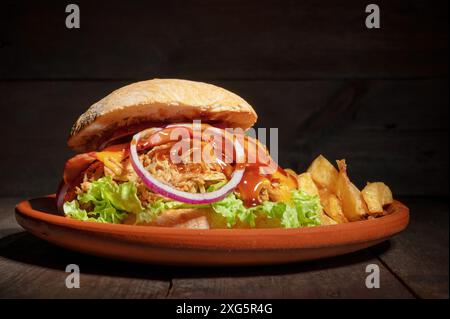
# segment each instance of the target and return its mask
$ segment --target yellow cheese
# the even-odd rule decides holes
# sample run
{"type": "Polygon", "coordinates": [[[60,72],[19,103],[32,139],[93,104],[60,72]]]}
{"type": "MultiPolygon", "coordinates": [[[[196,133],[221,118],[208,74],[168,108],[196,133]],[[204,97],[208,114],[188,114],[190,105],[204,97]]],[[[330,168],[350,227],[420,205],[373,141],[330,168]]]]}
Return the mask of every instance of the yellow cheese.
{"type": "Polygon", "coordinates": [[[97,159],[102,162],[107,167],[117,175],[121,175],[122,171],[122,167],[121,162],[124,158],[124,152],[122,151],[104,151],[100,152],[97,152],[96,155],[97,159]]]}

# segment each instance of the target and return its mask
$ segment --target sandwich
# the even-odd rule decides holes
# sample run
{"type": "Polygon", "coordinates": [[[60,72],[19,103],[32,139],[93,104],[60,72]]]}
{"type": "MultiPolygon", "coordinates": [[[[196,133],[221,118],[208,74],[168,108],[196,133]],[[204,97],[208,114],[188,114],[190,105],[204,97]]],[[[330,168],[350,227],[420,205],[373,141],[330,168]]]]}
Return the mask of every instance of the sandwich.
{"type": "Polygon", "coordinates": [[[202,229],[223,228],[285,228],[308,227],[341,223],[381,216],[386,213],[385,207],[392,202],[392,193],[384,183],[370,183],[362,192],[348,179],[345,160],[338,161],[338,170],[323,156],[317,157],[306,172],[299,174],[290,169],[284,169],[274,162],[264,144],[246,133],[256,122],[257,114],[250,104],[236,94],[214,85],[178,79],[154,79],[135,83],[118,89],[91,106],[73,125],[67,144],[78,153],[66,162],[61,183],[58,189],[56,200],[59,212],[68,218],[89,222],[202,229]]]}

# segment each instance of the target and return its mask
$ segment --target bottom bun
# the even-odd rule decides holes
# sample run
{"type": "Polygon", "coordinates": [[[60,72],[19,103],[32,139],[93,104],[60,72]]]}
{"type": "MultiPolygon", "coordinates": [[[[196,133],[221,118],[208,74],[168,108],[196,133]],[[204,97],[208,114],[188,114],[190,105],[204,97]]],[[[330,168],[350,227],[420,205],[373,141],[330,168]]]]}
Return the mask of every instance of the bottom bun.
{"type": "Polygon", "coordinates": [[[172,227],[178,228],[201,229],[211,229],[210,221],[213,211],[207,208],[193,208],[191,209],[175,209],[166,211],[160,215],[153,221],[150,223],[136,223],[135,215],[130,214],[128,218],[124,222],[124,224],[135,225],[149,226],[172,227]]]}

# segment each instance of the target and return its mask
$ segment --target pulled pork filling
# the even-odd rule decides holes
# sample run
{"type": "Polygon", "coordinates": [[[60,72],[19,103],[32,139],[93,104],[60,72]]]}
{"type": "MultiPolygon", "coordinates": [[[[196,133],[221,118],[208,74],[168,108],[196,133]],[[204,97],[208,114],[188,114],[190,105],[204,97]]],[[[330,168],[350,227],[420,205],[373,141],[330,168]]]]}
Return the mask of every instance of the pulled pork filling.
{"type": "MultiPolygon", "coordinates": [[[[72,179],[65,179],[67,185],[71,185],[65,194],[63,207],[65,215],[79,220],[115,223],[128,223],[160,225],[163,213],[178,210],[176,217],[183,213],[183,209],[195,208],[208,225],[221,225],[218,227],[255,227],[257,222],[266,227],[287,227],[314,226],[320,224],[321,207],[318,196],[307,194],[298,188],[297,176],[292,176],[277,165],[271,173],[263,172],[259,169],[267,162],[228,163],[223,154],[215,154],[214,143],[209,141],[202,141],[197,144],[188,139],[175,142],[167,138],[167,132],[163,132],[156,137],[150,136],[149,141],[154,144],[147,150],[144,146],[136,152],[130,145],[122,144],[108,148],[99,152],[93,152],[77,155],[66,163],[67,175],[72,179]],[[153,191],[146,180],[142,180],[136,172],[136,161],[140,162],[140,173],[146,170],[157,180],[183,192],[208,196],[210,192],[220,190],[237,176],[234,172],[245,164],[245,169],[233,188],[215,201],[201,202],[177,201],[153,191]],[[193,159],[196,147],[201,149],[201,158],[198,162],[193,159]],[[179,151],[173,144],[186,141],[187,150],[183,148],[179,151]],[[81,166],[85,168],[80,175],[73,173],[81,166]]],[[[249,143],[259,143],[246,137],[245,150],[249,143]]],[[[252,151],[248,148],[246,157],[252,151]]]]}
{"type": "Polygon", "coordinates": [[[207,189],[210,185],[228,181],[227,177],[222,171],[221,166],[208,164],[203,162],[199,163],[193,163],[186,160],[179,164],[175,164],[170,160],[169,152],[172,145],[167,145],[158,146],[146,153],[141,155],[140,158],[145,168],[154,176],[159,180],[173,186],[173,187],[182,191],[193,193],[205,193],[207,189]]]}
{"type": "MultiPolygon", "coordinates": [[[[222,166],[215,163],[208,164],[204,163],[189,163],[186,159],[186,163],[174,164],[169,157],[169,153],[170,149],[173,144],[165,144],[154,148],[140,155],[140,159],[147,170],[159,180],[172,186],[182,191],[194,193],[205,193],[208,187],[214,184],[223,183],[227,182],[229,178],[224,172],[222,166]]],[[[87,168],[82,175],[83,177],[81,184],[75,187],[75,195],[87,192],[92,182],[104,176],[109,176],[114,180],[118,182],[123,182],[132,181],[136,184],[138,197],[144,205],[162,198],[162,196],[153,192],[146,187],[142,181],[137,175],[132,166],[128,156],[119,161],[113,158],[108,159],[108,165],[104,165],[101,161],[96,161],[87,168]]]]}

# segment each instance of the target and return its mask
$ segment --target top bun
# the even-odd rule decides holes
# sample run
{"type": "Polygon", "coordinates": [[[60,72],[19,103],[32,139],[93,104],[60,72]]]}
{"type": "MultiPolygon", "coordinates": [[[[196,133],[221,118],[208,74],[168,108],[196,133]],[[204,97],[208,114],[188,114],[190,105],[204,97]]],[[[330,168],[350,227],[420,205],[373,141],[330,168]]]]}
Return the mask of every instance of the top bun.
{"type": "Polygon", "coordinates": [[[243,99],[237,95],[220,87],[205,83],[175,79],[155,79],[134,83],[116,90],[90,107],[87,111],[80,116],[73,126],[67,143],[69,147],[78,152],[96,151],[102,143],[113,135],[115,131],[149,123],[148,127],[179,122],[190,122],[196,120],[224,127],[248,129],[257,121],[257,115],[253,108],[243,99]]]}

